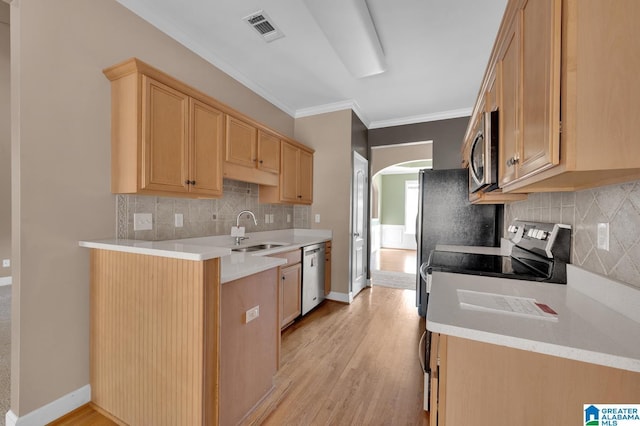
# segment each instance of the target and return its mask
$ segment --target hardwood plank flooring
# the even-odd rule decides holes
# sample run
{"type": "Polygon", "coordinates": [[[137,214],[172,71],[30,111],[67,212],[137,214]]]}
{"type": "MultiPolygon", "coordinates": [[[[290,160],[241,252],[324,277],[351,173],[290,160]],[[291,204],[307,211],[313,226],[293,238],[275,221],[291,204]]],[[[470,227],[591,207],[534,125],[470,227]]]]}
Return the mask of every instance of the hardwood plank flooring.
{"type": "Polygon", "coordinates": [[[328,301],[318,309],[283,332],[281,368],[275,378],[275,389],[243,424],[250,425],[428,425],[428,416],[422,409],[422,374],[417,355],[418,341],[424,329],[424,320],[417,315],[414,291],[378,287],[363,290],[350,306],[328,301]]]}
{"type": "MultiPolygon", "coordinates": [[[[417,355],[418,341],[425,327],[424,320],[417,315],[414,291],[378,287],[364,289],[350,306],[328,300],[308,315],[285,330],[282,336],[281,367],[274,379],[274,389],[241,424],[248,425],[428,425],[428,415],[422,410],[423,394],[423,378],[417,355]]],[[[52,423],[58,425],[113,425],[99,415],[97,422],[76,422],[67,415],[64,423],[52,423]]]]}
{"type": "Polygon", "coordinates": [[[372,269],[376,269],[384,271],[410,273],[416,273],[417,269],[417,252],[413,250],[396,249],[380,248],[372,257],[372,269]]]}

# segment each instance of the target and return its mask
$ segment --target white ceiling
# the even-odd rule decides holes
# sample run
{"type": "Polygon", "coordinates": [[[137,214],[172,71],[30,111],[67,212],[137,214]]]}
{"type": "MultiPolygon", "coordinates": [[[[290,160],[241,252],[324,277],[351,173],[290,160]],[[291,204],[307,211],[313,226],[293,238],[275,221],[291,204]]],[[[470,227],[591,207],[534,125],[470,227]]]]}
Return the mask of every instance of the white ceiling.
{"type": "Polygon", "coordinates": [[[385,54],[388,69],[384,73],[360,79],[352,78],[302,0],[117,0],[123,5],[280,108],[295,118],[352,107],[369,128],[383,127],[470,115],[507,0],[366,0],[385,54]],[[260,10],[266,13],[286,36],[267,44],[242,18],[260,10]]]}

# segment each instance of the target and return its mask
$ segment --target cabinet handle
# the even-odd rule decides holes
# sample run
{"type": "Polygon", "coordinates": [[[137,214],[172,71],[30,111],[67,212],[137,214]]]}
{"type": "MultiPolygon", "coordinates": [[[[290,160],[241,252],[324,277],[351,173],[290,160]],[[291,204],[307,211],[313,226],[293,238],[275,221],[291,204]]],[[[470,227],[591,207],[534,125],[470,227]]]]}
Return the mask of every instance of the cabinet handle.
{"type": "Polygon", "coordinates": [[[506,163],[507,167],[511,167],[519,163],[519,158],[518,156],[514,156],[514,157],[509,158],[506,163]]]}

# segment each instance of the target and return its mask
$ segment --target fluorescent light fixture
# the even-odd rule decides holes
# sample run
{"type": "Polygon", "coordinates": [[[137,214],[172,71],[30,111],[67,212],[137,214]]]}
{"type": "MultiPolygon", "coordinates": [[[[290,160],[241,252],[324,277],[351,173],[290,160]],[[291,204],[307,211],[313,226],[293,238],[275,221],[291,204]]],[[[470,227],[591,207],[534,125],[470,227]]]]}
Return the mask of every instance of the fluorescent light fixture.
{"type": "Polygon", "coordinates": [[[329,42],[351,74],[356,78],[361,78],[381,73],[386,70],[386,63],[381,45],[365,0],[305,0],[307,7],[327,38],[329,42]]]}

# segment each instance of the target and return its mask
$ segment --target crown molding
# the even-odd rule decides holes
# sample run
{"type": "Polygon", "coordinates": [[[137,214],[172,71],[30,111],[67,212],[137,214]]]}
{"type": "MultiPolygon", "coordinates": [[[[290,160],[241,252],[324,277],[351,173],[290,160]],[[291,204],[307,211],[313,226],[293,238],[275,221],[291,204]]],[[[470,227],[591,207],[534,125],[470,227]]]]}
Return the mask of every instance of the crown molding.
{"type": "Polygon", "coordinates": [[[360,108],[356,101],[352,100],[347,100],[306,108],[296,110],[294,118],[299,118],[332,112],[341,111],[346,109],[350,109],[357,115],[368,129],[369,121],[360,108]]]}
{"type": "Polygon", "coordinates": [[[412,116],[386,120],[375,121],[371,122],[368,128],[372,129],[419,123],[442,120],[463,117],[471,116],[472,108],[463,108],[465,109],[450,110],[436,113],[412,116]]]}
{"type": "Polygon", "coordinates": [[[278,98],[258,84],[248,78],[227,62],[219,57],[203,46],[196,42],[177,28],[171,23],[159,16],[152,8],[141,5],[133,7],[120,0],[117,0],[121,5],[132,12],[164,33],[220,70],[292,117],[295,117],[295,111],[279,100],[278,98]]]}

